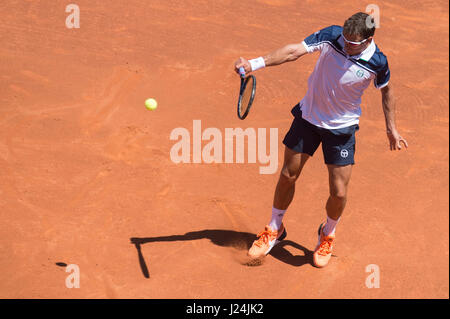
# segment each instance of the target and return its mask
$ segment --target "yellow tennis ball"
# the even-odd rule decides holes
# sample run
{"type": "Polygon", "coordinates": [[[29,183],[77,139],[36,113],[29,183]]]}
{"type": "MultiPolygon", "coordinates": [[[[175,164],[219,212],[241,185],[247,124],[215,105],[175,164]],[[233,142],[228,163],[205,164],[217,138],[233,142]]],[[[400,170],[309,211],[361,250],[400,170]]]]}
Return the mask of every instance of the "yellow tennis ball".
{"type": "Polygon", "coordinates": [[[151,98],[150,98],[146,100],[145,103],[146,108],[150,110],[155,110],[157,107],[157,101],[155,99],[151,98]]]}

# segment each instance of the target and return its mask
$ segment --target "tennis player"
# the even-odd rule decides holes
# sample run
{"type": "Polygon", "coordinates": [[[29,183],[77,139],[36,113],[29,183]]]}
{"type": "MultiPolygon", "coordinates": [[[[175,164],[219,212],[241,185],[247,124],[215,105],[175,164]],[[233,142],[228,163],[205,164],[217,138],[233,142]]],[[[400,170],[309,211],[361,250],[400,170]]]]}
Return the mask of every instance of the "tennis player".
{"type": "Polygon", "coordinates": [[[308,80],[308,89],[306,95],[291,111],[294,117],[292,124],[283,141],[285,145],[284,162],[275,191],[271,219],[269,223],[254,242],[247,254],[252,258],[259,258],[268,254],[275,245],[285,238],[287,233],[282,221],[294,195],[296,182],[305,164],[313,155],[321,143],[325,162],[329,173],[329,197],[326,204],[327,220],[318,227],[318,242],[313,255],[313,264],[317,267],[323,267],[327,265],[331,257],[334,244],[336,227],[344,210],[347,199],[347,190],[351,175],[355,152],[355,134],[359,128],[359,118],[361,114],[361,98],[365,89],[373,82],[375,87],[381,91],[382,103],[386,125],[386,131],[391,151],[409,147],[407,141],[399,135],[395,122],[395,106],[393,90],[389,83],[390,73],[387,59],[374,42],[375,24],[373,18],[365,13],[359,12],[347,19],[343,26],[332,25],[310,35],[301,43],[288,45],[265,56],[250,60],[242,58],[235,62],[235,72],[242,66],[248,74],[261,68],[294,61],[308,53],[319,51],[320,55],[314,70],[308,80]]]}

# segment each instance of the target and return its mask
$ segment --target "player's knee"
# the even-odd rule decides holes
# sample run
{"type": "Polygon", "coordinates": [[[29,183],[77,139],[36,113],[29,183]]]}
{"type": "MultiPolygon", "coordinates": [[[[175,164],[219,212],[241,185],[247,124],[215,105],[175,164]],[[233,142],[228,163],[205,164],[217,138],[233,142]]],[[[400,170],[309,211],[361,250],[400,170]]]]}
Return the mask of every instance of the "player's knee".
{"type": "Polygon", "coordinates": [[[287,186],[291,186],[291,185],[295,184],[295,183],[299,176],[299,174],[291,172],[287,169],[282,168],[279,180],[279,183],[283,184],[287,186]]]}
{"type": "Polygon", "coordinates": [[[333,200],[343,202],[345,202],[347,198],[347,193],[346,189],[334,189],[330,191],[330,196],[333,200]]]}

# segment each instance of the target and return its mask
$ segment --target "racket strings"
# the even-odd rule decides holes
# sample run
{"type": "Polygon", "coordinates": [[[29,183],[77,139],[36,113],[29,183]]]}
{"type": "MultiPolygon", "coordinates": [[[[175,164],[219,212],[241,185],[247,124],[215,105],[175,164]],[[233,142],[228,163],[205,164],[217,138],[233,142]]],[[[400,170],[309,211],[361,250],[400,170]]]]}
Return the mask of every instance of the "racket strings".
{"type": "Polygon", "coordinates": [[[251,101],[253,93],[254,82],[253,77],[248,77],[245,81],[242,89],[242,93],[241,106],[239,112],[240,116],[243,117],[251,105],[251,101]]]}

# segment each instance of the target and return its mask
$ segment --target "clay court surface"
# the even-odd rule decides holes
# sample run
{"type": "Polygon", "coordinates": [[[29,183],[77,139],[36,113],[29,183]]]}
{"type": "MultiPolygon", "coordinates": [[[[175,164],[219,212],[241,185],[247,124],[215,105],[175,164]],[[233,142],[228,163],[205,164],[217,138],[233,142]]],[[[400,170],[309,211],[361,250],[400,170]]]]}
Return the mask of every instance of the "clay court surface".
{"type": "Polygon", "coordinates": [[[310,265],[318,226],[325,218],[325,202],[328,196],[328,176],[320,147],[297,182],[296,195],[284,219],[288,234],[287,240],[270,254],[260,266],[251,267],[241,264],[246,249],[270,218],[274,190],[283,159],[282,140],[292,121],[291,109],[307,92],[307,79],[318,57],[317,53],[280,66],[257,71],[257,98],[246,121],[238,120],[235,108],[240,78],[233,72],[234,61],[239,57],[254,58],[290,43],[298,43],[315,31],[332,24],[342,25],[346,18],[370,4],[357,1],[296,1],[292,0],[216,1],[197,0],[181,1],[98,1],[76,0],[80,10],[80,29],[69,29],[65,27],[67,1],[39,1],[9,0],[1,5],[0,90],[0,298],[318,298],[449,298],[449,77],[448,1],[379,1],[381,27],[376,31],[375,42],[389,59],[397,105],[397,127],[410,144],[409,150],[389,151],[379,91],[371,85],[363,97],[363,113],[357,138],[357,149],[346,211],[338,226],[336,246],[330,265],[322,270],[310,265]],[[173,128],[185,128],[192,134],[193,120],[201,120],[202,129],[211,128],[278,128],[278,171],[273,174],[259,174],[260,163],[174,164],[169,153],[176,141],[169,140],[173,128]],[[80,288],[67,288],[65,282],[70,273],[56,263],[77,264],[81,274],[80,288]],[[380,288],[366,288],[367,266],[373,264],[380,266],[380,288]],[[145,110],[144,101],[151,96],[160,103],[156,111],[145,110]]]}

